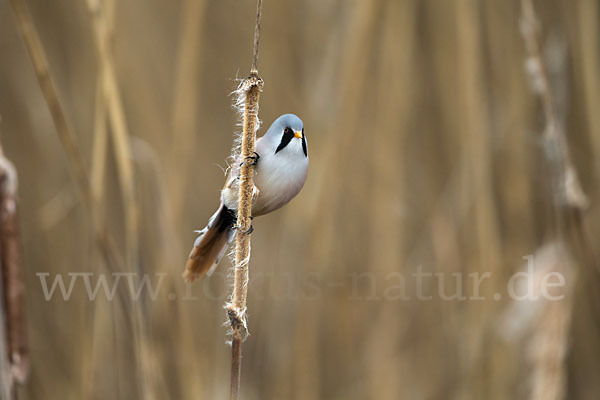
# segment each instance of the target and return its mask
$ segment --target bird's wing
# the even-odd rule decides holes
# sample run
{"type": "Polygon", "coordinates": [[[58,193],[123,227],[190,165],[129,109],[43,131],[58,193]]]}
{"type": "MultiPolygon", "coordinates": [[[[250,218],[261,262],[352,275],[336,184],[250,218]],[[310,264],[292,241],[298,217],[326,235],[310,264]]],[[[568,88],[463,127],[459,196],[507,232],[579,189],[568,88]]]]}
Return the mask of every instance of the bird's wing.
{"type": "Polygon", "coordinates": [[[210,219],[206,227],[198,233],[200,233],[189,256],[184,273],[184,278],[187,282],[191,282],[205,275],[210,275],[216,267],[222,257],[225,253],[228,245],[233,238],[233,231],[232,227],[235,220],[235,213],[228,209],[221,203],[220,207],[210,219]]]}

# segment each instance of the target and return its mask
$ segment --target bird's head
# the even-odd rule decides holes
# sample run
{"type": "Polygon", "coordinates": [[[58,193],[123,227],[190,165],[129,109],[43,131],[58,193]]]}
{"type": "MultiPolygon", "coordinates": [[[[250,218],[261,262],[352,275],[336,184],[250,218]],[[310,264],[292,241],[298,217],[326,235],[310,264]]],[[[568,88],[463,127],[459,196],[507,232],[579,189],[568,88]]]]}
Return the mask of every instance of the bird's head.
{"type": "Polygon", "coordinates": [[[307,156],[307,145],[306,138],[304,134],[303,122],[300,118],[293,114],[284,114],[275,120],[264,136],[275,145],[275,155],[281,151],[303,153],[306,158],[307,156]]]}

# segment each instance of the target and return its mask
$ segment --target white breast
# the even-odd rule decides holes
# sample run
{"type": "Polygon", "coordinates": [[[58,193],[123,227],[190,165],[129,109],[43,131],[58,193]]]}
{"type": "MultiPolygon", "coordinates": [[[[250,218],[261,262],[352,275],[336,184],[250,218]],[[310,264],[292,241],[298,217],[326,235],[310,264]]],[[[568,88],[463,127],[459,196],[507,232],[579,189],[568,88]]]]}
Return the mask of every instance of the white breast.
{"type": "MultiPolygon", "coordinates": [[[[275,154],[273,146],[260,138],[256,143],[256,151],[260,157],[255,169],[254,184],[258,190],[258,194],[255,198],[253,204],[252,215],[257,216],[269,213],[283,206],[299,193],[303,186],[307,176],[308,168],[308,158],[303,153],[301,140],[295,138],[282,150],[275,154]]],[[[222,192],[222,199],[227,207],[231,209],[237,209],[237,198],[239,187],[236,181],[232,181],[233,185],[224,188],[222,192]]],[[[237,174],[239,170],[235,167],[231,174],[237,174]]]]}
{"type": "Polygon", "coordinates": [[[275,154],[274,150],[265,142],[258,140],[256,146],[256,151],[261,156],[256,169],[255,184],[259,191],[257,198],[253,206],[253,215],[257,216],[271,212],[283,206],[299,193],[305,182],[308,170],[308,159],[302,151],[302,141],[295,137],[284,149],[275,154]]]}

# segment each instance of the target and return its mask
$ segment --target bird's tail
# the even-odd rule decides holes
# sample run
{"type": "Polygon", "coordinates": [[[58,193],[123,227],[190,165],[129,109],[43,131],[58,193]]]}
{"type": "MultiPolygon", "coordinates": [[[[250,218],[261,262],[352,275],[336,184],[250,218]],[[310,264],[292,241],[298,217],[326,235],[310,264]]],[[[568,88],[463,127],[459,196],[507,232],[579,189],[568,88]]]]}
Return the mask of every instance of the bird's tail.
{"type": "Polygon", "coordinates": [[[227,208],[225,205],[221,204],[219,208],[211,218],[208,224],[200,233],[188,258],[183,276],[186,282],[191,282],[205,275],[210,276],[227,250],[228,245],[232,240],[234,231],[233,228],[236,218],[235,212],[227,208]]]}

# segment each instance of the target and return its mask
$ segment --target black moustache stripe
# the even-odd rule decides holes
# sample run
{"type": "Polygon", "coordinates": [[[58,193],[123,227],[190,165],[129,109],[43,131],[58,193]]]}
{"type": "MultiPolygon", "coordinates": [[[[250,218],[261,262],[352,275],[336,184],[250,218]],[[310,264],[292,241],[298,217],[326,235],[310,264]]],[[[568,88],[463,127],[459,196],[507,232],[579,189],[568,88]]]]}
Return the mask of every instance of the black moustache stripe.
{"type": "Polygon", "coordinates": [[[302,146],[303,152],[305,156],[306,158],[307,156],[307,147],[306,138],[304,132],[304,128],[302,131],[302,146]]]}
{"type": "Polygon", "coordinates": [[[285,128],[283,136],[280,143],[275,152],[276,155],[278,152],[286,147],[294,137],[294,135],[293,131],[289,128],[285,128]]]}

